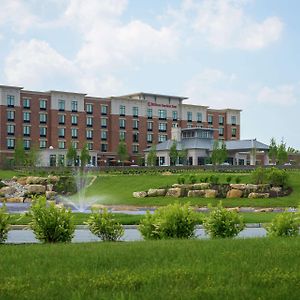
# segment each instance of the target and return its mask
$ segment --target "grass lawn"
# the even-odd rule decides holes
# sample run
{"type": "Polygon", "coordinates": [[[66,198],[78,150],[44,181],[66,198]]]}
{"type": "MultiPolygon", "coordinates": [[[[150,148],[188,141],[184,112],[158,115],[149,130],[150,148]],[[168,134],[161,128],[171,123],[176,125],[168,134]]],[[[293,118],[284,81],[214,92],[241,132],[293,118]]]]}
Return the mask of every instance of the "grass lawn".
{"type": "MultiPolygon", "coordinates": [[[[94,199],[99,198],[98,203],[107,204],[112,204],[135,205],[141,206],[158,205],[165,205],[179,200],[181,202],[189,202],[193,205],[201,206],[205,206],[209,203],[216,205],[221,199],[191,198],[186,197],[177,199],[169,197],[153,197],[138,199],[133,197],[132,194],[135,191],[140,191],[147,190],[150,188],[158,188],[177,183],[178,175],[165,176],[158,174],[156,175],[110,175],[97,177],[93,185],[88,188],[85,195],[94,199]]],[[[300,171],[290,171],[290,184],[293,189],[293,193],[287,197],[264,199],[247,199],[243,198],[239,199],[223,199],[223,205],[227,207],[243,206],[262,207],[287,207],[291,206],[295,207],[299,205],[300,199],[300,171]]],[[[234,178],[238,176],[240,177],[242,183],[250,183],[250,174],[246,173],[238,174],[218,173],[221,182],[225,183],[226,177],[230,175],[234,178]]],[[[213,173],[210,172],[200,172],[202,173],[195,174],[198,179],[208,177],[213,173]]]]}
{"type": "MultiPolygon", "coordinates": [[[[274,217],[278,214],[276,213],[269,213],[264,212],[260,213],[240,213],[243,217],[245,223],[267,223],[271,222],[274,217]]],[[[140,223],[140,221],[144,216],[140,215],[118,214],[113,215],[117,221],[121,224],[126,225],[136,225],[140,223]]],[[[11,217],[10,222],[13,225],[26,225],[30,222],[30,218],[26,216],[18,214],[11,214],[10,217],[11,217]]],[[[73,213],[73,220],[76,225],[82,225],[86,222],[90,215],[85,213],[73,213]]],[[[199,213],[199,218],[200,220],[207,215],[203,213],[199,213]]]]}
{"type": "Polygon", "coordinates": [[[140,299],[275,299],[300,299],[300,238],[287,238],[277,239],[262,238],[258,239],[212,240],[184,240],[141,242],[100,243],[47,245],[1,245],[0,250],[0,275],[1,279],[0,292],[0,299],[140,299]]]}

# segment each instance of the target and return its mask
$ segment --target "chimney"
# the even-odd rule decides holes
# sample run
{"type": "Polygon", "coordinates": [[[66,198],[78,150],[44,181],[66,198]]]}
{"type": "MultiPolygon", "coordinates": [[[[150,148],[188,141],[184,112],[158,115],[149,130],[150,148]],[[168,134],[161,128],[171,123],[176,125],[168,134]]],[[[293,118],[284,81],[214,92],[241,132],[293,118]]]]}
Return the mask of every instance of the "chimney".
{"type": "Polygon", "coordinates": [[[176,127],[172,127],[171,132],[171,139],[177,142],[180,142],[181,140],[181,128],[176,124],[177,125],[176,127]]]}

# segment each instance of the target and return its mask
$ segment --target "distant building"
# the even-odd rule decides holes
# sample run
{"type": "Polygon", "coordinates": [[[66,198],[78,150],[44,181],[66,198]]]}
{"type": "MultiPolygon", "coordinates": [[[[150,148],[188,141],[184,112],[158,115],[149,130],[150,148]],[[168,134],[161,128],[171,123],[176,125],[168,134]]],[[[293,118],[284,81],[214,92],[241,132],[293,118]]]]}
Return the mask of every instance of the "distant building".
{"type": "MultiPolygon", "coordinates": [[[[178,151],[187,150],[187,161],[188,165],[205,165],[211,155],[213,149],[215,129],[207,128],[187,128],[183,129],[179,128],[172,128],[172,134],[171,139],[156,145],[156,152],[158,159],[158,164],[161,166],[170,166],[170,149],[175,141],[176,147],[178,151]]],[[[256,138],[252,140],[238,140],[224,141],[228,154],[228,163],[232,165],[253,165],[260,164],[269,165],[269,159],[268,154],[269,146],[257,141],[256,138]]],[[[151,148],[145,150],[146,161],[151,148]]],[[[182,161],[178,160],[178,164],[182,164],[182,161]]]]}

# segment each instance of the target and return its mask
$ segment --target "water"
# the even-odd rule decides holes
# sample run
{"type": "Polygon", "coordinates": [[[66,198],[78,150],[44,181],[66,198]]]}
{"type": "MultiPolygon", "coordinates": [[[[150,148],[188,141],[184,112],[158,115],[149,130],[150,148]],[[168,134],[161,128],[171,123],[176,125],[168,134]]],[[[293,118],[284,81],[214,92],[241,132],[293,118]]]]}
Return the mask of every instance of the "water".
{"type": "MultiPolygon", "coordinates": [[[[7,243],[19,244],[28,243],[39,243],[35,238],[34,233],[30,230],[22,230],[16,229],[18,230],[13,230],[9,231],[8,236],[7,243]]],[[[86,229],[76,229],[74,239],[73,237],[72,243],[93,242],[97,242],[101,240],[86,229]]],[[[266,230],[263,228],[245,228],[238,236],[238,238],[244,238],[265,237],[266,235],[266,230]]],[[[126,242],[133,241],[139,241],[143,240],[143,239],[138,229],[133,226],[129,227],[130,226],[126,227],[124,235],[121,240],[126,242]]],[[[195,231],[197,239],[207,239],[209,238],[205,233],[203,228],[199,228],[195,231]]]]}

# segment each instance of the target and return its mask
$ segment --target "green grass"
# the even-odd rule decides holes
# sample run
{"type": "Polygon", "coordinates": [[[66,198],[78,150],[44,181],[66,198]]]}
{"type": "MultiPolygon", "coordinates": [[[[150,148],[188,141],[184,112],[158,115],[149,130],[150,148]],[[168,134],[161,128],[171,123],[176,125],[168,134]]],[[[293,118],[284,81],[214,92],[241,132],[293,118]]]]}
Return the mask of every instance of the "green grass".
{"type": "MultiPolygon", "coordinates": [[[[178,199],[169,197],[153,197],[138,199],[133,197],[132,194],[135,191],[140,191],[147,190],[150,188],[157,188],[162,187],[176,183],[179,175],[164,176],[160,174],[155,175],[113,175],[101,176],[97,178],[92,186],[87,189],[86,195],[94,199],[99,197],[98,203],[115,205],[119,204],[126,205],[151,206],[152,205],[165,205],[178,201],[178,199]]],[[[291,206],[295,207],[299,205],[300,199],[300,171],[290,171],[290,184],[293,189],[293,193],[286,197],[263,199],[247,199],[243,198],[239,199],[223,199],[223,205],[226,207],[245,206],[260,207],[287,207],[291,206]]],[[[209,203],[216,205],[221,199],[191,198],[185,197],[179,199],[180,203],[189,202],[193,205],[201,206],[205,206],[209,203]]],[[[250,174],[246,173],[236,174],[218,173],[221,182],[225,182],[227,176],[231,175],[233,179],[239,176],[244,184],[245,183],[250,182],[250,174]]],[[[213,173],[210,172],[200,172],[202,173],[195,174],[198,179],[208,177],[213,173]]]]}
{"type": "Polygon", "coordinates": [[[277,239],[261,238],[259,239],[211,240],[186,240],[135,242],[44,245],[2,245],[0,259],[0,275],[1,279],[0,294],[0,299],[141,299],[274,299],[300,299],[300,238],[285,238],[277,239]]]}
{"type": "MultiPolygon", "coordinates": [[[[243,217],[245,223],[267,223],[271,222],[274,217],[278,214],[274,213],[260,212],[262,213],[240,213],[243,217]]],[[[140,221],[144,216],[140,215],[118,214],[114,214],[115,219],[121,224],[126,225],[135,225],[140,223],[140,221]]],[[[21,214],[11,214],[10,223],[13,225],[26,225],[30,222],[30,218],[21,214]]],[[[85,213],[73,213],[73,220],[76,225],[82,225],[86,222],[90,215],[85,213]]],[[[208,214],[203,213],[199,213],[200,217],[198,218],[201,219],[208,214]]]]}

